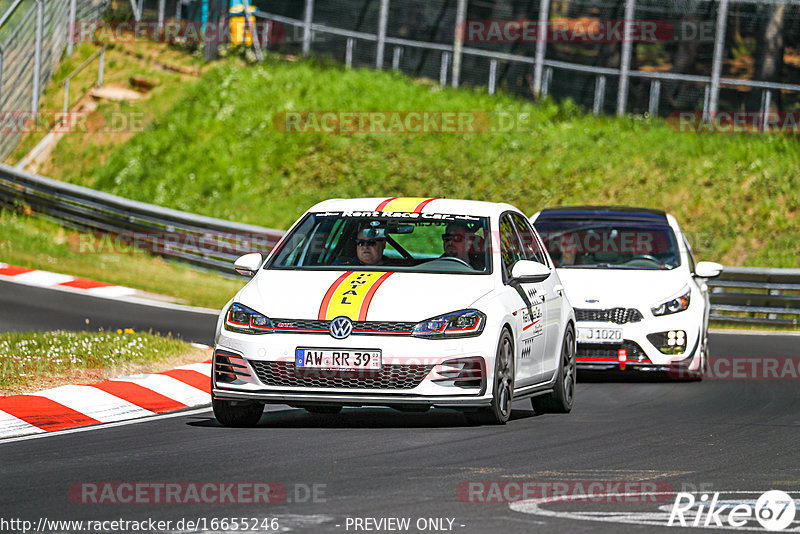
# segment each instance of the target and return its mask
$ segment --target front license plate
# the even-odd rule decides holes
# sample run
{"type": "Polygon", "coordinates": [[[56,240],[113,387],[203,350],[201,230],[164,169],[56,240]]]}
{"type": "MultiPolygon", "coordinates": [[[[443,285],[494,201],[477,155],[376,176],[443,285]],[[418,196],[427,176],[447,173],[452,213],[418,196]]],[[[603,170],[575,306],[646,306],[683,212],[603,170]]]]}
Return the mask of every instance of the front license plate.
{"type": "Polygon", "coordinates": [[[577,341],[582,343],[605,344],[620,344],[623,340],[621,328],[577,328],[577,341]]]}
{"type": "Polygon", "coordinates": [[[328,349],[306,348],[297,348],[295,361],[297,368],[328,369],[335,370],[365,369],[372,370],[381,370],[381,351],[365,349],[328,349]]]}

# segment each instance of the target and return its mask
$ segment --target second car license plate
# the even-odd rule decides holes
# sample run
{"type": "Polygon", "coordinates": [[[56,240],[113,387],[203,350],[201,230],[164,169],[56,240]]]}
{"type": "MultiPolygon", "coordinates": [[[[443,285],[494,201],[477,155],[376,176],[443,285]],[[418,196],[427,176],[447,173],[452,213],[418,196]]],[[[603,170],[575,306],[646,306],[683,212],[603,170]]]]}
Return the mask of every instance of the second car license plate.
{"type": "Polygon", "coordinates": [[[620,344],[623,340],[621,328],[577,328],[577,341],[582,343],[609,344],[620,344]]]}
{"type": "Polygon", "coordinates": [[[357,369],[372,369],[377,370],[381,369],[381,351],[365,349],[328,349],[306,348],[297,348],[295,362],[297,368],[328,369],[338,370],[357,369]]]}

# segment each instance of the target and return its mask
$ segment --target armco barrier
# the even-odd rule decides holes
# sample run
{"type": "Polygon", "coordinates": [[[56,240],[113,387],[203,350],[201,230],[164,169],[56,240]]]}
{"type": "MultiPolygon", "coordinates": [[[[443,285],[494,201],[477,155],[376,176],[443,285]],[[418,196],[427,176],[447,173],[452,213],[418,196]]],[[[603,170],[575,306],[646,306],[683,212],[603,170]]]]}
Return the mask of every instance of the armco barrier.
{"type": "Polygon", "coordinates": [[[23,205],[66,226],[83,231],[108,233],[124,238],[122,242],[127,247],[134,244],[163,256],[184,261],[234,277],[233,262],[240,255],[252,252],[268,253],[283,235],[281,231],[192,214],[135,201],[28,173],[0,164],[0,207],[17,209],[23,205]]]}
{"type": "Polygon", "coordinates": [[[720,277],[709,281],[712,320],[748,324],[799,326],[800,322],[800,269],[751,268],[747,267],[728,267],[720,277]]]}
{"type": "MultiPolygon", "coordinates": [[[[28,173],[0,164],[0,206],[16,209],[23,205],[62,224],[82,231],[99,232],[131,237],[137,245],[166,257],[176,259],[233,276],[232,262],[239,256],[249,252],[267,253],[283,235],[282,231],[192,214],[135,201],[28,173]]],[[[711,320],[745,324],[765,324],[796,326],[800,321],[800,269],[785,269],[728,267],[719,278],[708,281],[712,306],[711,320]]]]}

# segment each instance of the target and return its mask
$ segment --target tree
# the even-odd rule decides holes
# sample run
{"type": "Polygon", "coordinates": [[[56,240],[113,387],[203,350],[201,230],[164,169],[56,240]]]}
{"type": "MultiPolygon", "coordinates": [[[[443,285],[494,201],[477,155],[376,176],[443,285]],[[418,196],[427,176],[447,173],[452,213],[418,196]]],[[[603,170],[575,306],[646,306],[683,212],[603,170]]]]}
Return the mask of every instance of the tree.
{"type": "MultiPolygon", "coordinates": [[[[758,12],[760,24],[757,32],[754,62],[753,81],[777,82],[781,80],[784,59],[784,40],[783,31],[785,19],[786,3],[771,3],[759,5],[758,12]]],[[[761,110],[763,90],[753,89],[750,93],[746,107],[751,110],[761,110]]],[[[772,100],[776,107],[780,108],[780,91],[773,91],[772,100]]]]}

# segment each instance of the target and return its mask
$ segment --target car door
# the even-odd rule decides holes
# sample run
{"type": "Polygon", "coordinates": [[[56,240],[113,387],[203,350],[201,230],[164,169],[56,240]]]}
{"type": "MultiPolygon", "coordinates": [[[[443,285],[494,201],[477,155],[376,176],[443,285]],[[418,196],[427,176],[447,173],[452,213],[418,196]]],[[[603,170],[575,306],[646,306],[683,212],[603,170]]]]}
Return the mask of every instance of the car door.
{"type": "Polygon", "coordinates": [[[512,213],[511,218],[514,223],[521,240],[525,259],[538,262],[548,267],[553,271],[552,275],[542,282],[536,285],[538,289],[532,303],[542,308],[542,328],[543,345],[542,368],[539,377],[539,381],[550,379],[557,368],[562,329],[561,323],[563,301],[560,283],[553,267],[544,251],[544,247],[527,218],[517,213],[512,213]]]}
{"type": "MultiPolygon", "coordinates": [[[[517,376],[516,383],[518,387],[538,383],[543,373],[543,357],[545,348],[544,327],[544,309],[539,294],[541,284],[512,282],[508,287],[517,293],[518,298],[512,300],[516,303],[514,314],[516,323],[515,327],[517,335],[515,342],[517,358],[517,376]]],[[[516,262],[527,258],[512,219],[513,211],[503,215],[500,220],[500,236],[503,277],[504,283],[510,280],[513,267],[516,262]]]]}

